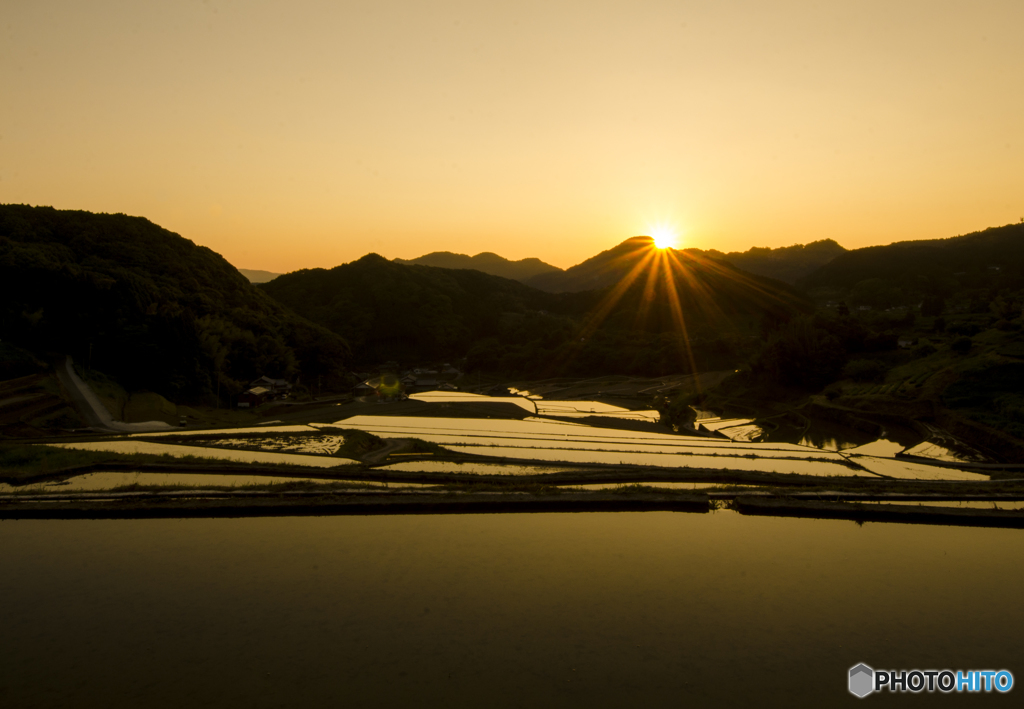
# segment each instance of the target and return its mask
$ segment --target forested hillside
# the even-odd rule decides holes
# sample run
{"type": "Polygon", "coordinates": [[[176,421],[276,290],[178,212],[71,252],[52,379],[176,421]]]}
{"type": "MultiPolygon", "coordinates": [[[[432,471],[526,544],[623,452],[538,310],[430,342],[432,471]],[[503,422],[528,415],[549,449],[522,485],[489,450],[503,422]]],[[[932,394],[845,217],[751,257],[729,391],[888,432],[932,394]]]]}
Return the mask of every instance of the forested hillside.
{"type": "Polygon", "coordinates": [[[658,373],[730,365],[745,356],[746,339],[763,331],[768,325],[809,309],[809,302],[783,284],[745,274],[725,264],[697,255],[679,254],[670,258],[646,242],[624,244],[634,267],[602,288],[574,293],[548,293],[478,271],[399,265],[374,254],[330,270],[314,269],[287,274],[259,287],[297,312],[339,334],[351,344],[355,361],[368,367],[393,359],[405,365],[434,360],[468,358],[469,368],[514,374],[658,373]]]}
{"type": "Polygon", "coordinates": [[[802,279],[799,286],[822,297],[847,300],[852,307],[867,306],[877,309],[919,303],[928,298],[946,300],[957,296],[989,298],[990,291],[1024,288],[1024,222],[951,238],[902,242],[859,249],[842,254],[802,279]]]}
{"type": "Polygon", "coordinates": [[[714,250],[703,252],[709,256],[725,261],[736,267],[748,272],[794,284],[820,267],[848,251],[832,239],[824,239],[804,245],[799,244],[787,247],[773,248],[755,247],[743,252],[734,252],[724,253],[714,250]]]}
{"type": "Polygon", "coordinates": [[[514,281],[485,274],[475,270],[443,269],[394,263],[376,254],[368,254],[359,260],[330,269],[307,269],[283,275],[259,287],[267,293],[303,316],[332,330],[349,342],[359,362],[369,364],[390,360],[417,361],[463,355],[475,339],[498,333],[502,313],[542,310],[553,306],[553,298],[514,281]]]}
{"type": "Polygon", "coordinates": [[[261,373],[276,377],[341,377],[347,349],[342,338],[291,313],[256,288],[218,254],[141,218],[17,205],[0,205],[0,330],[3,338],[44,356],[71,354],[79,361],[117,378],[128,389],[149,389],[176,400],[206,400],[219,385],[222,394],[235,393],[261,373]]]}

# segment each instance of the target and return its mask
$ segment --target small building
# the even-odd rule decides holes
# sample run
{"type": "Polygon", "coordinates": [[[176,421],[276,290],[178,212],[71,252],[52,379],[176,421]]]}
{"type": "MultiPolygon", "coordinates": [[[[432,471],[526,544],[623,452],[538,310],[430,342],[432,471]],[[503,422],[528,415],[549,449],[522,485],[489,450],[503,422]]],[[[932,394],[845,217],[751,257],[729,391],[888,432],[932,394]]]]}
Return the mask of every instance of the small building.
{"type": "Polygon", "coordinates": [[[371,394],[376,394],[376,389],[366,381],[358,383],[353,389],[351,393],[355,396],[367,396],[371,394]]]}
{"type": "Polygon", "coordinates": [[[261,387],[267,389],[270,394],[275,396],[289,393],[292,387],[290,383],[283,379],[274,379],[266,376],[262,376],[250,384],[251,387],[261,387]]]}
{"type": "Polygon", "coordinates": [[[439,383],[437,379],[429,378],[418,378],[415,383],[414,388],[416,392],[420,392],[433,391],[439,389],[439,383]]]}
{"type": "Polygon", "coordinates": [[[254,408],[264,403],[270,397],[271,391],[264,387],[254,387],[241,394],[238,398],[238,408],[254,408]]]}

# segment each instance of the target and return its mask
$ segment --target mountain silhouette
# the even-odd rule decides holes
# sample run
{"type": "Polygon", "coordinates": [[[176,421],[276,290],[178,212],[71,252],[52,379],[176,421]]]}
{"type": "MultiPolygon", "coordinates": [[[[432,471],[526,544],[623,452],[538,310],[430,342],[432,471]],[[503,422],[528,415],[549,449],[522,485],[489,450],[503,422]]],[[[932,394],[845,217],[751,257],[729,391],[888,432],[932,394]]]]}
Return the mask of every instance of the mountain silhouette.
{"type": "Polygon", "coordinates": [[[0,205],[0,319],[3,323],[3,339],[43,355],[72,355],[77,361],[113,376],[131,390],[150,389],[176,401],[208,401],[212,393],[237,394],[259,375],[294,378],[301,375],[341,378],[348,347],[338,336],[299,317],[255,287],[221,256],[143,218],[19,205],[0,205]]]}
{"type": "Polygon", "coordinates": [[[549,293],[518,282],[474,270],[398,264],[373,253],[329,270],[311,269],[283,275],[259,288],[301,315],[334,331],[351,344],[355,361],[370,366],[384,361],[419,362],[469,356],[479,368],[521,373],[566,372],[644,373],[687,370],[716,361],[724,367],[737,360],[747,339],[760,331],[767,321],[784,320],[810,308],[809,302],[786,284],[744,272],[703,254],[656,249],[649,237],[634,237],[566,272],[576,292],[549,293]]]}
{"type": "Polygon", "coordinates": [[[561,270],[536,258],[528,258],[515,261],[511,261],[491,252],[484,252],[471,257],[467,255],[443,251],[435,252],[410,260],[394,259],[394,262],[406,265],[420,265],[451,269],[472,269],[493,275],[525,282],[535,276],[546,273],[557,272],[561,270]]]}
{"type": "Polygon", "coordinates": [[[798,284],[804,288],[848,289],[863,281],[878,279],[888,284],[919,291],[949,293],[961,287],[987,287],[990,277],[997,274],[1018,280],[1024,275],[1024,223],[1016,223],[951,238],[897,242],[889,245],[865,247],[843,253],[801,279],[798,284]]]}
{"type": "Polygon", "coordinates": [[[727,262],[750,273],[776,279],[790,284],[794,284],[820,267],[848,251],[832,239],[825,239],[802,245],[776,248],[754,247],[744,252],[735,252],[723,253],[716,250],[703,251],[708,255],[727,262]]]}
{"type": "Polygon", "coordinates": [[[282,274],[263,270],[242,269],[240,268],[237,270],[252,283],[263,283],[272,280],[282,274]]]}
{"type": "Polygon", "coordinates": [[[604,288],[619,282],[634,267],[636,263],[647,256],[654,247],[654,239],[648,236],[637,236],[625,240],[616,246],[600,253],[564,271],[552,272],[535,276],[527,282],[530,286],[550,292],[576,292],[604,288]]]}

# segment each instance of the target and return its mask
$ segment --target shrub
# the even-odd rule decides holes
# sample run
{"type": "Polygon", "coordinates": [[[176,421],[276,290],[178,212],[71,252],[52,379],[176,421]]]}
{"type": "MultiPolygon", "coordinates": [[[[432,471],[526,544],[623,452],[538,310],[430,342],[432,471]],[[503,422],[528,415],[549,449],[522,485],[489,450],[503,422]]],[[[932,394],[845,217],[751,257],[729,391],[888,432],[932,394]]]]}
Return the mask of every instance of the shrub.
{"type": "Polygon", "coordinates": [[[950,345],[951,350],[959,354],[966,354],[971,348],[973,344],[973,340],[970,337],[962,336],[954,340],[950,345]]]}
{"type": "Polygon", "coordinates": [[[929,356],[937,351],[937,349],[932,343],[921,343],[911,349],[911,353],[914,358],[921,358],[929,356]]]}

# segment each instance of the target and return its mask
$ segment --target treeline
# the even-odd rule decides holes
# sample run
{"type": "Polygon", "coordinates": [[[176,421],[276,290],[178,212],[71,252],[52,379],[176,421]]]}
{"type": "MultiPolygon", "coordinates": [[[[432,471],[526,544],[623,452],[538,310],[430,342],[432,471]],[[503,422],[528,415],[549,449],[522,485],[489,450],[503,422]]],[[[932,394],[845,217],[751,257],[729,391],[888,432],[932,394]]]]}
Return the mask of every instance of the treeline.
{"type": "Polygon", "coordinates": [[[36,352],[51,355],[70,354],[84,364],[115,376],[129,390],[149,389],[175,400],[209,401],[218,388],[222,396],[237,393],[258,376],[342,379],[348,346],[338,335],[296,316],[253,286],[221,256],[142,218],[17,205],[0,205],[0,337],[36,352]]]}
{"type": "Polygon", "coordinates": [[[851,307],[880,309],[929,303],[930,310],[941,310],[953,300],[964,301],[967,307],[978,307],[981,301],[990,301],[1001,293],[1018,291],[1024,288],[1024,222],[989,229],[968,235],[944,239],[903,242],[859,249],[841,254],[800,281],[800,287],[820,299],[844,300],[851,307]]]}

